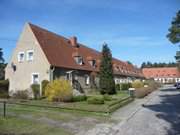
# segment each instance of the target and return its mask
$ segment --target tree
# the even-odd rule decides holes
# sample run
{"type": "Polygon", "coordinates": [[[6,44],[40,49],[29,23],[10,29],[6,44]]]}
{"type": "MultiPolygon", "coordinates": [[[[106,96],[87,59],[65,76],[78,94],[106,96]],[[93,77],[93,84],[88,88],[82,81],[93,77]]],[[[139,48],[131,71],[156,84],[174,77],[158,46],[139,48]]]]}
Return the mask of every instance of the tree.
{"type": "Polygon", "coordinates": [[[5,75],[4,69],[5,69],[6,64],[4,63],[5,61],[3,57],[3,52],[1,47],[0,49],[0,80],[3,80],[5,75]]]}
{"type": "MultiPolygon", "coordinates": [[[[168,32],[167,37],[170,41],[171,42],[174,44],[180,43],[180,9],[177,13],[175,18],[173,18],[173,21],[171,23],[171,27],[169,29],[169,34],[168,32]]],[[[178,64],[178,68],[180,71],[180,51],[177,51],[176,54],[175,58],[178,64]]],[[[180,45],[179,46],[180,48],[180,45]]]]}
{"type": "Polygon", "coordinates": [[[174,44],[179,43],[180,41],[180,9],[177,13],[175,18],[173,18],[173,21],[171,23],[171,27],[169,29],[169,34],[168,32],[167,37],[170,41],[171,42],[174,44]]]}
{"type": "Polygon", "coordinates": [[[113,74],[112,58],[112,55],[110,49],[109,49],[107,44],[105,43],[103,44],[102,53],[100,67],[100,90],[101,94],[114,94],[116,93],[115,88],[115,84],[113,74]]]}

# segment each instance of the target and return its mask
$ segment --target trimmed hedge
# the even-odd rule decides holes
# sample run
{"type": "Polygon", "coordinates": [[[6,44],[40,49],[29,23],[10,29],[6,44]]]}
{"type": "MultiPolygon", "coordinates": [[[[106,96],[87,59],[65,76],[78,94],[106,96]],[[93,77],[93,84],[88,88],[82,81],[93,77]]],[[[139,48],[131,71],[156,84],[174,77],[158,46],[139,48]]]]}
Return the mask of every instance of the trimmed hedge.
{"type": "Polygon", "coordinates": [[[33,92],[34,98],[35,99],[41,98],[40,97],[40,85],[38,84],[32,84],[31,87],[33,92]]]}
{"type": "Polygon", "coordinates": [[[132,86],[131,83],[124,83],[120,84],[120,90],[127,90],[132,86]]]}
{"type": "Polygon", "coordinates": [[[74,96],[72,100],[74,101],[72,102],[78,102],[87,100],[87,97],[84,95],[80,95],[78,96],[74,96]]]}
{"type": "Polygon", "coordinates": [[[112,96],[106,94],[104,95],[103,96],[104,100],[107,101],[112,101],[113,100],[112,96]]]}
{"type": "Polygon", "coordinates": [[[9,96],[8,92],[9,86],[9,80],[0,80],[0,98],[8,98],[9,96]]]}
{"type": "Polygon", "coordinates": [[[87,100],[88,104],[104,104],[104,97],[102,96],[91,96],[93,97],[89,97],[87,100]]]}
{"type": "Polygon", "coordinates": [[[41,82],[42,90],[42,96],[45,96],[45,91],[46,87],[49,83],[49,81],[48,80],[44,80],[41,82]]]}

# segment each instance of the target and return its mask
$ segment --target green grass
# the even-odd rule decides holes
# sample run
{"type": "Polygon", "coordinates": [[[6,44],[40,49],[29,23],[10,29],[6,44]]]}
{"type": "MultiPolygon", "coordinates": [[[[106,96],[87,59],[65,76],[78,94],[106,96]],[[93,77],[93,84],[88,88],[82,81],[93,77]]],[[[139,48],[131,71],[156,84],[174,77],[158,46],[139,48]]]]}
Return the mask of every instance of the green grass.
{"type": "MultiPolygon", "coordinates": [[[[27,105],[39,107],[56,108],[67,110],[76,111],[94,112],[95,113],[108,114],[110,113],[112,109],[108,109],[111,107],[116,104],[120,104],[119,107],[123,105],[125,103],[123,102],[121,103],[122,100],[127,99],[128,102],[129,100],[129,94],[125,91],[119,91],[117,94],[113,95],[112,96],[113,101],[105,101],[105,103],[103,104],[88,104],[88,102],[87,101],[75,102],[63,103],[49,102],[46,100],[45,99],[41,100],[33,100],[23,101],[25,100],[16,101],[17,104],[24,105],[26,106],[27,105]]],[[[99,94],[98,94],[95,96],[103,96],[99,94]]],[[[94,95],[88,95],[88,97],[92,96],[94,95]]],[[[116,109],[118,109],[117,107],[116,109]]]]}
{"type": "Polygon", "coordinates": [[[0,134],[10,134],[17,135],[21,134],[32,135],[60,135],[58,134],[65,135],[71,135],[71,133],[67,131],[66,132],[63,128],[55,127],[41,123],[35,122],[30,120],[18,118],[16,117],[11,117],[13,116],[5,118],[0,117],[0,134]]]}

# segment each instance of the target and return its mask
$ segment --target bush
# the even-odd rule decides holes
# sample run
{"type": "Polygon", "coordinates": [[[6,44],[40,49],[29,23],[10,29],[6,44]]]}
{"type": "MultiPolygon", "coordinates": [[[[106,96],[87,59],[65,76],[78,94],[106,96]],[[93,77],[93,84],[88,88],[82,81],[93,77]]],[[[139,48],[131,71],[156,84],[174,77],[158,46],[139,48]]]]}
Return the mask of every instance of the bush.
{"type": "Polygon", "coordinates": [[[91,96],[93,97],[89,97],[87,100],[88,104],[104,104],[104,97],[102,96],[91,96]]]}
{"type": "Polygon", "coordinates": [[[143,83],[149,86],[150,88],[151,86],[151,89],[155,90],[161,86],[160,83],[158,83],[153,80],[147,80],[143,83]]]}
{"type": "Polygon", "coordinates": [[[136,88],[140,88],[144,87],[144,83],[139,80],[135,80],[132,84],[132,87],[136,89],[136,88]]]}
{"type": "Polygon", "coordinates": [[[49,82],[48,80],[44,80],[41,82],[42,90],[42,96],[45,96],[45,89],[49,82]]]}
{"type": "Polygon", "coordinates": [[[120,84],[120,90],[127,90],[131,87],[131,83],[124,83],[120,84]]]}
{"type": "Polygon", "coordinates": [[[115,87],[116,91],[119,91],[120,89],[120,84],[116,84],[115,87]]]}
{"type": "Polygon", "coordinates": [[[142,98],[146,96],[150,93],[150,89],[148,87],[146,88],[142,87],[144,88],[137,88],[135,91],[135,97],[138,98],[142,98]]]}
{"type": "Polygon", "coordinates": [[[26,90],[20,90],[18,91],[12,95],[13,98],[18,99],[28,99],[28,91],[26,90]]]}
{"type": "Polygon", "coordinates": [[[73,102],[77,102],[84,101],[88,98],[84,95],[77,95],[79,96],[74,96],[73,98],[73,102]]]}
{"type": "Polygon", "coordinates": [[[8,80],[0,80],[0,98],[7,98],[10,96],[8,94],[9,82],[8,80]]]}
{"type": "Polygon", "coordinates": [[[104,95],[103,96],[105,101],[112,101],[113,100],[112,96],[106,94],[104,95]]]}
{"type": "Polygon", "coordinates": [[[35,99],[41,98],[40,97],[40,85],[38,84],[32,84],[31,87],[33,92],[34,98],[35,99]]]}
{"type": "Polygon", "coordinates": [[[49,83],[46,87],[45,91],[45,95],[49,101],[59,101],[57,102],[61,101],[65,102],[66,101],[70,101],[72,100],[73,90],[73,89],[69,81],[67,80],[59,79],[57,79],[49,83]]]}

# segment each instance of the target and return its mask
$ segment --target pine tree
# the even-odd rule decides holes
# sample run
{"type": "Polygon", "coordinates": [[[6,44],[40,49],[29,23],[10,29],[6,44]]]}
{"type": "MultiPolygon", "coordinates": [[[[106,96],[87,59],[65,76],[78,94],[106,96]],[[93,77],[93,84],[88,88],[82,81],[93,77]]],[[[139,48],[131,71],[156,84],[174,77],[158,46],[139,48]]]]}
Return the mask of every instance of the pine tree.
{"type": "Polygon", "coordinates": [[[105,43],[104,45],[103,43],[102,54],[100,68],[100,90],[101,94],[114,94],[116,93],[115,88],[115,84],[113,74],[112,58],[112,55],[110,49],[109,49],[107,44],[105,43]]]}
{"type": "Polygon", "coordinates": [[[167,37],[173,44],[180,43],[180,10],[179,10],[176,15],[176,16],[173,20],[171,24],[171,27],[169,28],[169,32],[167,36],[167,37]]]}

